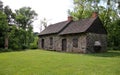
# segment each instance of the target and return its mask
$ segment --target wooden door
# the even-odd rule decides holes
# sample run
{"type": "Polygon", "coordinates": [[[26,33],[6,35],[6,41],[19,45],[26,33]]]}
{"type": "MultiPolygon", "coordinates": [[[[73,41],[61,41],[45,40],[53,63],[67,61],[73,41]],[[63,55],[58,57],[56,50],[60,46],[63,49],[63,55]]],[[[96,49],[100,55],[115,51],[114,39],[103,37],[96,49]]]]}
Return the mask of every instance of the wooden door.
{"type": "Polygon", "coordinates": [[[62,51],[66,51],[67,49],[67,40],[66,39],[62,39],[62,51]]]}
{"type": "Polygon", "coordinates": [[[44,48],[44,39],[42,39],[41,42],[41,47],[44,48]]]}

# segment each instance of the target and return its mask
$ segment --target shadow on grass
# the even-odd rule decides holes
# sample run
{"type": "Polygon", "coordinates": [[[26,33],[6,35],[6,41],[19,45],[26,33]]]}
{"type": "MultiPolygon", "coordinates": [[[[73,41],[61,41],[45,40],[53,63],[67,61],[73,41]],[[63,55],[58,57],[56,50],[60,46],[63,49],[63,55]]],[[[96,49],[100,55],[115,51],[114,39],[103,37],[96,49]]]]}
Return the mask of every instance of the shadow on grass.
{"type": "Polygon", "coordinates": [[[92,56],[105,57],[120,57],[120,51],[109,51],[105,53],[100,53],[90,54],[86,54],[92,56]]]}
{"type": "Polygon", "coordinates": [[[3,53],[7,53],[14,52],[18,52],[27,51],[27,49],[21,50],[11,50],[13,49],[3,50],[3,52],[0,48],[0,54],[3,53]]]}
{"type": "MultiPolygon", "coordinates": [[[[107,51],[109,52],[101,53],[97,53],[85,54],[86,55],[92,56],[103,57],[120,57],[120,51],[107,51]]],[[[52,52],[59,53],[72,54],[73,55],[74,54],[78,54],[79,55],[81,53],[77,53],[65,52],[53,51],[46,50],[44,51],[52,52]]]]}

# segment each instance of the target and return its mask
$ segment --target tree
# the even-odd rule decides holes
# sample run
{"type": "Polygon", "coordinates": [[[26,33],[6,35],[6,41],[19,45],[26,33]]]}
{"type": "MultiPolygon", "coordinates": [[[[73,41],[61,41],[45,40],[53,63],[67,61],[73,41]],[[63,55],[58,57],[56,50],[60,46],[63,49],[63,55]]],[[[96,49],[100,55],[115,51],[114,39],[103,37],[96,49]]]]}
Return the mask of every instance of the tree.
{"type": "Polygon", "coordinates": [[[37,17],[37,13],[29,7],[23,7],[18,10],[16,10],[16,21],[20,29],[21,28],[25,30],[30,29],[28,28],[32,26],[32,24],[36,18],[37,17]]]}
{"type": "MultiPolygon", "coordinates": [[[[8,29],[9,32],[10,30],[9,26],[12,24],[15,17],[13,12],[12,11],[9,6],[5,6],[3,10],[3,11],[6,15],[7,19],[6,17],[7,20],[8,26],[9,31],[8,29]]],[[[5,48],[8,49],[8,45],[9,41],[8,42],[9,38],[9,34],[6,34],[5,41],[5,48]]]]}
{"type": "MultiPolygon", "coordinates": [[[[102,18],[103,22],[104,23],[108,23],[108,19],[112,16],[112,17],[118,18],[118,12],[116,11],[117,7],[115,7],[116,2],[115,4],[114,0],[113,1],[107,0],[74,0],[74,6],[73,11],[68,10],[68,14],[72,16],[75,20],[78,20],[82,18],[86,18],[90,17],[92,12],[98,12],[100,14],[100,18],[102,18]],[[105,6],[101,5],[101,2],[103,2],[107,4],[108,5],[103,5],[105,6]]],[[[111,19],[113,20],[114,18],[111,19]]]]}
{"type": "Polygon", "coordinates": [[[5,14],[1,11],[0,12],[0,48],[5,48],[3,47],[8,48],[8,40],[7,42],[6,37],[8,37],[8,23],[6,18],[7,18],[5,14]]]}
{"type": "Polygon", "coordinates": [[[22,36],[24,37],[20,37],[21,41],[23,41],[22,44],[23,46],[28,47],[31,42],[33,38],[32,35],[33,35],[32,28],[33,30],[32,24],[36,18],[37,17],[37,13],[29,7],[23,7],[18,10],[16,10],[16,14],[15,18],[16,24],[17,24],[19,29],[23,31],[22,32],[21,36],[22,36]]]}
{"type": "Polygon", "coordinates": [[[48,21],[47,20],[46,18],[42,18],[44,19],[40,21],[40,33],[42,30],[42,28],[46,28],[47,26],[48,21]]]}
{"type": "Polygon", "coordinates": [[[5,6],[4,9],[4,13],[6,14],[8,23],[10,24],[14,22],[15,16],[15,12],[14,14],[9,6],[5,6]]]}
{"type": "Polygon", "coordinates": [[[77,20],[90,17],[92,12],[94,11],[95,12],[99,12],[99,5],[98,5],[100,2],[100,0],[73,0],[74,2],[74,6],[73,11],[68,10],[68,14],[72,16],[74,19],[75,20],[77,20]]]}
{"type": "Polygon", "coordinates": [[[9,48],[14,50],[23,49],[27,48],[30,44],[31,43],[35,40],[34,39],[32,28],[33,30],[32,24],[35,19],[36,19],[37,15],[34,10],[33,10],[29,7],[25,7],[21,8],[14,13],[12,11],[9,6],[5,6],[3,10],[3,11],[0,12],[0,48],[4,48],[4,46],[7,50],[8,46],[8,41],[9,43],[9,48]]]}
{"type": "Polygon", "coordinates": [[[69,15],[70,15],[75,19],[73,20],[78,20],[84,18],[90,17],[91,14],[87,14],[92,12],[90,11],[94,10],[91,8],[92,5],[90,0],[74,0],[74,7],[73,11],[68,10],[69,15]]]}
{"type": "Polygon", "coordinates": [[[111,23],[109,28],[108,31],[109,31],[108,36],[108,38],[109,42],[108,40],[108,45],[112,50],[116,50],[120,49],[120,19],[117,20],[111,23]]]}

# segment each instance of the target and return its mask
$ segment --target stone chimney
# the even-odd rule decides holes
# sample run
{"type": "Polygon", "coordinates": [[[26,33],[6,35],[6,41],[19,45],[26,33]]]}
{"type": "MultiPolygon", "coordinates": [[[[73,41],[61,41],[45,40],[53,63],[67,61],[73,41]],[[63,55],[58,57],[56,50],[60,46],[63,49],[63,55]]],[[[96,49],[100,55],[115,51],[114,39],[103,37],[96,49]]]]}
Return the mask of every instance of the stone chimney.
{"type": "Polygon", "coordinates": [[[91,18],[95,18],[98,17],[98,12],[93,12],[91,18]]]}
{"type": "Polygon", "coordinates": [[[68,16],[68,21],[72,21],[73,19],[73,17],[72,16],[68,16]]]}

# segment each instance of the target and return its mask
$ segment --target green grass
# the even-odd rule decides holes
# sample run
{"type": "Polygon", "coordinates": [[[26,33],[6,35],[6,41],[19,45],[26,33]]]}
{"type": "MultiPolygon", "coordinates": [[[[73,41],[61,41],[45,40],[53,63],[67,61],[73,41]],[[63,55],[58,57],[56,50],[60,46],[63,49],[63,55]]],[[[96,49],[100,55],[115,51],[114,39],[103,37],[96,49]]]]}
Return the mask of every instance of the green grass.
{"type": "Polygon", "coordinates": [[[28,51],[12,52],[0,53],[0,75],[120,75],[120,51],[111,51],[106,53],[94,54],[75,54],[69,53],[55,52],[40,50],[26,50],[28,51]]]}

